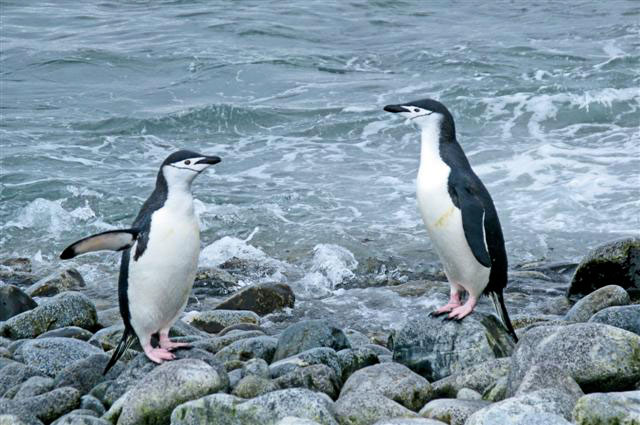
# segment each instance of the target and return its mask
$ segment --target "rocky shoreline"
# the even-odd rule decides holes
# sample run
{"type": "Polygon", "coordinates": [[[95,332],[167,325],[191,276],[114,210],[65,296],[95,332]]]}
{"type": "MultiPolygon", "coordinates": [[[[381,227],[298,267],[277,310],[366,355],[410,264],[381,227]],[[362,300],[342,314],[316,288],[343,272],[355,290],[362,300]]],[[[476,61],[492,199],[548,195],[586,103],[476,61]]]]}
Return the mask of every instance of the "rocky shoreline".
{"type": "MultiPolygon", "coordinates": [[[[123,330],[117,308],[96,310],[97,301],[86,296],[82,276],[71,268],[47,279],[34,279],[28,259],[5,259],[0,271],[0,424],[104,425],[108,424],[341,425],[471,425],[640,424],[640,238],[615,241],[592,251],[578,266],[564,295],[552,291],[554,306],[534,314],[515,314],[514,321],[520,340],[516,345],[495,316],[479,310],[460,323],[422,315],[385,334],[360,322],[357,329],[340,327],[330,316],[317,319],[290,317],[274,325],[273,315],[296,306],[295,292],[285,283],[266,283],[238,289],[233,269],[201,270],[194,293],[204,296],[213,293],[227,298],[213,307],[187,313],[172,329],[174,339],[191,343],[192,348],[175,351],[177,360],[158,365],[149,361],[135,344],[105,377],[101,374],[123,330]]],[[[429,287],[429,281],[384,282],[402,297],[415,297],[429,287]]],[[[557,264],[512,271],[512,276],[534,276],[542,282],[564,268],[557,264]]],[[[520,285],[508,295],[508,303],[525,305],[527,297],[553,287],[520,285]]]]}

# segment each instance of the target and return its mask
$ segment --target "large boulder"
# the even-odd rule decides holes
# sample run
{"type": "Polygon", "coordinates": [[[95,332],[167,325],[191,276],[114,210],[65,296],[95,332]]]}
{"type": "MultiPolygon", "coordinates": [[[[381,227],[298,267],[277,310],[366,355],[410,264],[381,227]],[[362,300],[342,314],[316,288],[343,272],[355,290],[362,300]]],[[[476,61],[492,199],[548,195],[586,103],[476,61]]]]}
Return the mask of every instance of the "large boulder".
{"type": "Polygon", "coordinates": [[[81,393],[73,388],[65,387],[53,390],[36,396],[15,400],[0,399],[0,412],[13,414],[26,417],[34,416],[45,423],[49,423],[57,418],[79,406],[81,393]]]}
{"type": "Polygon", "coordinates": [[[305,320],[289,326],[281,333],[278,339],[278,343],[274,357],[274,362],[316,347],[328,347],[337,351],[346,348],[351,348],[347,338],[343,331],[326,320],[305,320]]]}
{"type": "Polygon", "coordinates": [[[280,283],[266,283],[259,284],[242,289],[218,305],[215,309],[232,310],[249,310],[261,315],[265,315],[277,310],[289,307],[293,309],[295,302],[295,296],[292,290],[288,285],[280,283]]]}
{"type": "Polygon", "coordinates": [[[260,358],[271,363],[276,348],[277,342],[275,338],[267,336],[258,336],[256,337],[240,339],[223,348],[215,354],[215,358],[222,363],[236,360],[245,361],[255,358],[260,358]]]}
{"type": "Polygon", "coordinates": [[[51,330],[39,335],[38,338],[60,337],[65,338],[73,338],[78,339],[84,341],[89,341],[93,335],[90,331],[76,326],[70,326],[51,330]]]}
{"type": "Polygon", "coordinates": [[[273,381],[277,388],[283,389],[288,388],[306,388],[315,391],[324,393],[333,399],[337,399],[340,389],[341,380],[336,374],[335,370],[330,367],[323,364],[317,364],[304,367],[298,368],[277,378],[273,381]]]}
{"type": "Polygon", "coordinates": [[[489,405],[490,402],[482,400],[470,400],[448,399],[437,399],[429,402],[420,410],[419,414],[425,418],[436,419],[451,425],[464,425],[467,419],[475,412],[489,405]]]}
{"type": "Polygon", "coordinates": [[[199,268],[196,274],[193,289],[194,295],[198,297],[202,296],[211,297],[215,297],[226,296],[236,291],[241,288],[237,278],[226,270],[219,269],[217,268],[208,267],[204,268],[199,268]]]}
{"type": "MultiPolygon", "coordinates": [[[[15,400],[32,397],[51,391],[54,387],[54,381],[52,378],[39,376],[33,376],[21,384],[12,398],[15,400]]],[[[5,393],[5,398],[7,395],[5,393]]]]}
{"type": "Polygon", "coordinates": [[[635,288],[640,288],[640,238],[634,237],[609,242],[597,247],[588,253],[580,263],[574,275],[568,291],[568,295],[587,294],[597,289],[610,284],[616,284],[626,289],[635,288]]]}
{"type": "Polygon", "coordinates": [[[228,383],[228,379],[223,371],[215,369],[201,360],[185,359],[163,363],[146,376],[132,389],[126,393],[122,411],[118,419],[118,425],[153,424],[163,424],[167,423],[174,408],[183,403],[217,391],[226,391],[228,383]]]}
{"type": "Polygon", "coordinates": [[[511,358],[498,358],[470,366],[458,372],[432,383],[432,388],[434,392],[434,397],[441,398],[454,398],[461,389],[466,388],[482,393],[496,384],[499,379],[504,378],[508,375],[511,361],[511,358]]]}
{"type": "Polygon", "coordinates": [[[640,424],[640,391],[627,391],[629,392],[607,393],[594,393],[586,395],[579,399],[573,411],[573,421],[579,425],[627,425],[640,424]]]}
{"type": "Polygon", "coordinates": [[[35,376],[40,376],[44,375],[40,370],[32,366],[17,362],[12,362],[0,369],[0,397],[4,396],[5,392],[11,388],[16,386],[35,376]]]}
{"type": "Polygon", "coordinates": [[[43,303],[35,308],[12,317],[0,326],[0,335],[14,339],[25,338],[34,338],[47,331],[68,326],[76,326],[91,330],[96,327],[97,314],[94,304],[85,295],[75,292],[64,292],[43,303]]]}
{"type": "Polygon", "coordinates": [[[28,295],[16,286],[10,285],[2,285],[0,288],[0,321],[4,321],[16,315],[34,308],[37,307],[37,303],[28,295]]]}
{"type": "Polygon", "coordinates": [[[547,388],[551,388],[559,390],[570,396],[574,403],[584,394],[579,385],[565,371],[554,364],[544,363],[535,364],[527,371],[517,388],[507,380],[507,396],[519,396],[539,390],[547,388]]]}
{"type": "Polygon", "coordinates": [[[511,366],[508,379],[512,390],[520,385],[528,370],[539,363],[553,363],[575,380],[585,392],[598,391],[618,391],[628,389],[640,380],[640,336],[615,327],[594,323],[577,323],[566,326],[542,326],[534,328],[524,334],[511,358],[511,366]]]}
{"type": "Polygon", "coordinates": [[[229,326],[243,323],[247,323],[256,325],[259,324],[260,319],[258,315],[252,311],[234,310],[210,310],[208,311],[194,311],[186,313],[182,319],[185,322],[199,329],[209,333],[216,333],[229,326]]]}
{"type": "Polygon", "coordinates": [[[393,360],[405,365],[431,381],[440,379],[480,362],[508,356],[512,353],[515,344],[505,328],[495,316],[477,312],[461,321],[447,321],[426,315],[411,320],[392,336],[393,354],[393,360]]]}
{"type": "Polygon", "coordinates": [[[57,338],[55,337],[30,340],[21,345],[16,354],[23,359],[25,363],[37,369],[43,374],[52,377],[56,377],[61,371],[74,362],[82,360],[94,354],[104,354],[102,351],[86,342],[80,340],[68,338],[57,338]]]}
{"type": "Polygon", "coordinates": [[[26,291],[31,297],[41,297],[57,295],[59,293],[71,290],[76,290],[86,286],[84,280],[79,272],[75,268],[70,268],[58,273],[46,277],[30,286],[26,291]]]}
{"type": "Polygon", "coordinates": [[[378,355],[373,349],[367,346],[360,346],[360,347],[349,349],[344,349],[337,352],[338,359],[342,372],[342,381],[345,382],[349,377],[354,372],[365,367],[380,363],[378,355]]]}
{"type": "Polygon", "coordinates": [[[338,425],[333,415],[333,403],[328,396],[305,389],[287,389],[270,392],[250,400],[246,400],[224,394],[215,394],[185,403],[175,408],[171,416],[171,425],[197,425],[205,423],[218,423],[228,425],[274,425],[280,420],[288,416],[292,416],[312,420],[322,425],[338,425]]]}
{"type": "Polygon", "coordinates": [[[569,321],[584,322],[588,321],[591,316],[604,308],[612,306],[622,306],[630,304],[630,298],[627,292],[622,287],[615,285],[609,285],[598,289],[579,300],[565,315],[565,320],[569,321]]]}
{"type": "Polygon", "coordinates": [[[232,393],[235,396],[247,399],[254,398],[276,390],[281,389],[273,380],[253,375],[248,375],[241,378],[234,387],[232,393]]]}
{"type": "Polygon", "coordinates": [[[341,425],[369,425],[379,420],[387,418],[417,418],[418,414],[378,392],[357,392],[353,391],[345,394],[338,399],[335,404],[335,413],[341,425]]]}
{"type": "Polygon", "coordinates": [[[335,373],[336,377],[340,377],[342,372],[337,354],[333,349],[325,347],[317,347],[278,361],[273,363],[269,367],[270,373],[272,377],[277,378],[283,375],[311,365],[322,364],[331,368],[335,373]]]}
{"type": "Polygon", "coordinates": [[[55,387],[61,387],[66,386],[78,389],[82,394],[86,394],[94,387],[103,381],[117,377],[124,370],[124,365],[120,362],[116,363],[105,376],[103,372],[111,357],[103,353],[94,354],[75,362],[72,362],[57,374],[55,381],[55,387]]]}
{"type": "Polygon", "coordinates": [[[640,304],[633,304],[635,305],[609,307],[602,310],[593,315],[588,322],[601,323],[627,330],[640,336],[640,304]]]}

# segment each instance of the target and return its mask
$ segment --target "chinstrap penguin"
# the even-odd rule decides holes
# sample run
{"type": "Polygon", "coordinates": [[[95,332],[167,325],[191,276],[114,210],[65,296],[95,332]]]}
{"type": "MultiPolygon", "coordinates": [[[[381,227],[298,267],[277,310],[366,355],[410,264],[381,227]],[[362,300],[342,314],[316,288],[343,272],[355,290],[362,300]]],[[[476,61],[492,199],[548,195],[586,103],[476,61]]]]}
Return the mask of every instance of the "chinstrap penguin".
{"type": "Polygon", "coordinates": [[[170,328],[185,308],[195,277],[200,249],[200,229],[194,209],[191,185],[196,176],[210,166],[221,161],[218,156],[208,156],[185,150],[170,154],[163,162],[157,175],[155,189],[143,205],[130,229],[109,231],[87,237],[71,244],[60,255],[60,259],[69,259],[84,253],[102,250],[124,251],[122,255],[118,285],[120,311],[125,327],[122,338],[103,373],[109,370],[132,344],[137,336],[147,357],[157,363],[173,359],[172,349],[189,345],[171,341],[168,336],[170,328]],[[151,335],[159,333],[159,347],[155,348],[151,345],[151,335]]]}
{"type": "Polygon", "coordinates": [[[385,111],[399,114],[421,130],[421,149],[420,164],[417,179],[417,199],[421,216],[440,259],[451,288],[449,302],[432,313],[438,315],[448,313],[448,318],[460,320],[473,311],[480,296],[487,295],[491,297],[498,315],[516,342],[517,337],[510,321],[503,297],[503,291],[507,284],[507,259],[501,227],[495,207],[488,191],[473,170],[456,138],[453,116],[442,103],[431,99],[424,99],[403,104],[384,106],[385,111]],[[468,292],[468,299],[462,305],[461,296],[468,292]]]}

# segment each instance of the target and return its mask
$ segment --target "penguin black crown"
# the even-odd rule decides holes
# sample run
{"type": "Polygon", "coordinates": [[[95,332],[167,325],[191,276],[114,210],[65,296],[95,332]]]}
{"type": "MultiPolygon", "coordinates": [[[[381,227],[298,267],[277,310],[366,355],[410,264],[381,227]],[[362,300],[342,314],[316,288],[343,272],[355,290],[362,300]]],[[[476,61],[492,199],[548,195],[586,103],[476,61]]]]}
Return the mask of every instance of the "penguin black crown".
{"type": "Polygon", "coordinates": [[[431,314],[437,315],[448,314],[448,319],[461,320],[473,311],[480,296],[487,295],[491,297],[498,315],[513,338],[517,339],[504,302],[503,291],[507,284],[507,259],[501,225],[491,196],[472,168],[456,138],[453,116],[443,104],[433,99],[424,99],[401,104],[384,106],[385,111],[401,115],[421,130],[421,155],[417,181],[417,199],[421,216],[441,262],[450,285],[450,301],[431,314]],[[466,291],[468,298],[462,305],[461,298],[466,291]]]}
{"type": "Polygon", "coordinates": [[[170,329],[185,308],[195,277],[200,249],[200,233],[198,221],[194,211],[191,183],[201,172],[220,161],[220,157],[203,155],[187,150],[180,150],[169,155],[162,164],[157,176],[155,189],[143,205],[133,223],[131,228],[104,232],[76,241],[65,249],[60,256],[61,259],[69,259],[81,254],[102,250],[123,251],[118,282],[119,305],[125,328],[121,339],[104,371],[105,374],[129,348],[137,336],[147,357],[157,363],[176,358],[171,350],[189,345],[171,341],[168,335],[170,329]],[[151,335],[159,333],[159,348],[151,346],[151,335]]]}

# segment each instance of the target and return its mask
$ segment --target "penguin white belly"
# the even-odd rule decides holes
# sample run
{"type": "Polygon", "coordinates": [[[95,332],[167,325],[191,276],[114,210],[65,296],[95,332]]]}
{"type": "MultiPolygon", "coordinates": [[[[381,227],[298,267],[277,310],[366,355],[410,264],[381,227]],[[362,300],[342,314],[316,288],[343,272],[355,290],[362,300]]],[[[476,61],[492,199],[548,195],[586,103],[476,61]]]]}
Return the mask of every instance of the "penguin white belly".
{"type": "Polygon", "coordinates": [[[136,262],[132,259],[136,246],[131,249],[128,283],[128,298],[132,326],[138,335],[154,333],[171,325],[186,305],[195,278],[200,248],[200,234],[198,222],[194,214],[177,213],[165,207],[154,212],[146,249],[136,262]]]}
{"type": "Polygon", "coordinates": [[[443,161],[431,161],[427,164],[421,164],[417,181],[417,199],[422,218],[431,239],[441,261],[446,275],[450,282],[461,286],[473,296],[479,297],[489,281],[490,268],[485,267],[476,260],[466,239],[463,227],[461,210],[454,205],[448,191],[448,180],[450,169],[443,161]]]}

